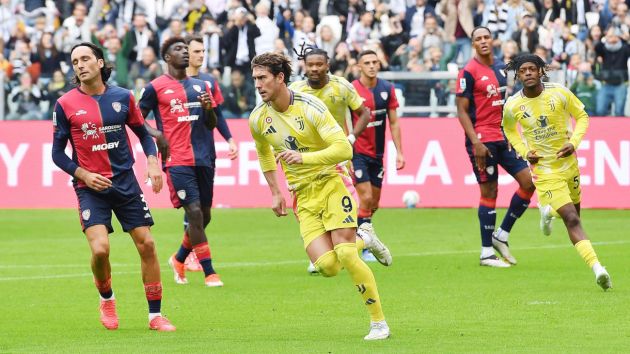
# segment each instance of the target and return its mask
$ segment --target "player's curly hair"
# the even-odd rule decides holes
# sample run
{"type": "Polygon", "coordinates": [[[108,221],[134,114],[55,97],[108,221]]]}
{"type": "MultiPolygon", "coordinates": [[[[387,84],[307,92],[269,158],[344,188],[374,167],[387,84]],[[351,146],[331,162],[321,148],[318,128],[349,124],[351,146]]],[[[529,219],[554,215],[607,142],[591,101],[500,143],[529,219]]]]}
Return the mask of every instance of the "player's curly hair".
{"type": "Polygon", "coordinates": [[[279,53],[268,52],[258,55],[252,59],[251,64],[252,69],[257,66],[267,68],[275,77],[280,73],[284,73],[284,82],[288,84],[292,75],[291,60],[284,55],[279,53]]]}
{"type": "Polygon", "coordinates": [[[165,40],[161,47],[160,52],[162,59],[164,59],[167,53],[173,44],[178,43],[183,43],[187,45],[188,44],[186,40],[184,38],[176,36],[174,36],[165,40]]]}
{"type": "Polygon", "coordinates": [[[517,55],[508,63],[504,69],[506,76],[509,71],[514,71],[514,80],[518,79],[518,72],[521,66],[526,63],[531,63],[535,64],[537,68],[541,69],[542,71],[543,78],[548,78],[547,73],[549,67],[547,63],[541,58],[537,55],[528,53],[524,53],[517,55]]]}
{"type": "Polygon", "coordinates": [[[300,47],[300,51],[299,52],[294,48],[293,50],[297,56],[297,59],[306,61],[307,57],[311,55],[320,55],[324,56],[325,60],[328,61],[329,59],[327,51],[324,50],[312,45],[307,45],[306,42],[303,42],[300,47]]]}
{"type": "MultiPolygon", "coordinates": [[[[71,50],[70,53],[72,56],[72,52],[77,48],[83,46],[90,48],[95,56],[97,60],[101,58],[104,62],[104,66],[100,69],[102,82],[105,84],[109,79],[113,70],[113,66],[104,59],[104,54],[103,50],[94,44],[90,42],[81,42],[81,43],[74,45],[71,50]]],[[[76,86],[80,86],[81,82],[76,72],[72,79],[72,83],[76,86]]]]}

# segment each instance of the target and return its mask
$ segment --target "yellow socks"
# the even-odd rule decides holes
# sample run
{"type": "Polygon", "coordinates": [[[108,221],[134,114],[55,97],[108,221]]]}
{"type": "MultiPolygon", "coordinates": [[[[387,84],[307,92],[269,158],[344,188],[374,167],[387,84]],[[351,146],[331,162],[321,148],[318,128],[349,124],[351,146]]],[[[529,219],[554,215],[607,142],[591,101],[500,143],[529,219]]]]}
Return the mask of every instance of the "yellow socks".
{"type": "Polygon", "coordinates": [[[583,240],[576,243],[575,247],[580,256],[584,259],[588,266],[592,268],[595,263],[598,263],[598,259],[596,254],[591,244],[590,240],[583,240]]]}
{"type": "Polygon", "coordinates": [[[340,262],[350,275],[354,283],[361,295],[368,309],[370,315],[371,321],[375,322],[384,320],[384,316],[382,310],[379,296],[374,276],[370,268],[358,257],[357,246],[355,243],[342,243],[335,246],[334,250],[340,262]]]}

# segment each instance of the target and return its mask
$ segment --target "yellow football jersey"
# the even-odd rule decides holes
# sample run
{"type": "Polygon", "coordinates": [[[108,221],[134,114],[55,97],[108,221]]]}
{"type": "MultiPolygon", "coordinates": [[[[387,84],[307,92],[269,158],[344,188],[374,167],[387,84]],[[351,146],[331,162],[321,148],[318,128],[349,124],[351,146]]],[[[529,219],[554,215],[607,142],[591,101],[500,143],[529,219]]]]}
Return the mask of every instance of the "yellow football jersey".
{"type": "Polygon", "coordinates": [[[528,98],[520,91],[508,98],[503,110],[503,126],[505,134],[511,144],[521,156],[526,157],[528,152],[534,150],[541,158],[537,164],[532,167],[534,175],[551,174],[573,168],[577,168],[577,159],[575,155],[564,158],[557,158],[556,153],[568,142],[572,143],[576,151],[587,129],[589,118],[585,111],[584,106],[574,94],[564,86],[553,83],[544,83],[544,88],[541,94],[535,98],[528,98]],[[575,130],[572,123],[571,117],[576,121],[575,130]],[[522,127],[520,135],[516,125],[522,127]]]}
{"type": "Polygon", "coordinates": [[[296,81],[291,84],[289,88],[294,91],[307,93],[317,97],[324,103],[336,121],[344,130],[347,135],[350,128],[348,125],[350,114],[348,108],[353,111],[359,108],[363,102],[363,98],[359,96],[354,87],[345,79],[341,77],[329,74],[329,81],[325,86],[320,89],[314,89],[310,87],[307,80],[296,81]]]}
{"type": "Polygon", "coordinates": [[[264,172],[276,169],[275,155],[279,152],[289,149],[301,152],[303,163],[288,165],[281,161],[290,190],[296,191],[307,185],[312,181],[339,174],[339,169],[336,164],[352,157],[352,148],[341,128],[321,101],[315,97],[304,93],[290,91],[291,97],[291,102],[288,109],[284,112],[277,112],[270,104],[262,102],[251,112],[249,119],[250,130],[255,141],[256,149],[261,167],[264,172]]]}

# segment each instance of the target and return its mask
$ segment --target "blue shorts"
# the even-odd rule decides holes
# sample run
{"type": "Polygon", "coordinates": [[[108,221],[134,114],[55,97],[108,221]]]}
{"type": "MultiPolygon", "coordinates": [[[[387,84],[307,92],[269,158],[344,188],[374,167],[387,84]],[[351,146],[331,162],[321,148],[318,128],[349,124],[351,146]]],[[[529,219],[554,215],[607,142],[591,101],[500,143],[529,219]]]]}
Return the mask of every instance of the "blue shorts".
{"type": "Polygon", "coordinates": [[[528,167],[527,162],[517,156],[515,150],[508,148],[508,143],[504,141],[500,141],[496,142],[486,142],[484,144],[489,150],[493,157],[486,157],[486,169],[483,171],[479,171],[476,166],[472,145],[468,144],[466,146],[470,161],[478,183],[493,182],[498,180],[498,164],[511,175],[514,176],[519,172],[528,167]]]}
{"type": "Polygon", "coordinates": [[[112,187],[100,192],[98,192],[87,187],[75,188],[79,204],[79,214],[83,232],[90,226],[99,225],[103,225],[107,227],[109,234],[114,231],[111,223],[112,211],[114,212],[122,227],[125,232],[129,232],[135,228],[143,226],[152,226],[154,223],[149,209],[145,201],[143,193],[139,186],[133,171],[127,171],[122,174],[112,178],[112,187]]]}
{"type": "Polygon", "coordinates": [[[213,191],[215,168],[206,166],[171,166],[166,169],[167,179],[172,203],[175,208],[179,208],[184,205],[188,205],[198,201],[200,202],[201,206],[211,206],[213,199],[213,191]]]}
{"type": "Polygon", "coordinates": [[[354,171],[354,177],[356,183],[370,182],[374,186],[378,188],[382,187],[384,171],[383,166],[383,160],[374,158],[360,154],[355,154],[352,160],[354,171]]]}

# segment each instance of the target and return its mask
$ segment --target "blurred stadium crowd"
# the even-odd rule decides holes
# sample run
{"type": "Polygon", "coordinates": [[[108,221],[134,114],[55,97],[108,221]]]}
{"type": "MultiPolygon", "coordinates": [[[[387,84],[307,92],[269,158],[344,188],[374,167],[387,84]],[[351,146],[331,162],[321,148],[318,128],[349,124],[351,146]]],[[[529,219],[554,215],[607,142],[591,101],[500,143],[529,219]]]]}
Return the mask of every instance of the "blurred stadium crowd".
{"type": "MultiPolygon", "coordinates": [[[[411,106],[453,106],[457,71],[471,58],[470,34],[476,25],[488,26],[495,37],[495,53],[499,60],[507,61],[519,52],[533,52],[544,58],[552,69],[549,80],[569,86],[583,102],[589,114],[603,116],[626,116],[628,69],[630,31],[629,0],[455,0],[162,0],[0,0],[0,77],[3,87],[0,98],[6,120],[41,120],[50,118],[55,101],[71,88],[72,68],[66,64],[71,46],[83,41],[91,41],[103,47],[109,61],[116,65],[109,83],[128,88],[138,94],[147,83],[164,72],[164,66],[158,55],[161,43],[170,36],[182,36],[196,32],[203,36],[207,50],[202,70],[213,73],[220,81],[225,99],[224,110],[226,117],[245,118],[256,103],[256,94],[249,76],[249,62],[257,54],[276,50],[296,58],[301,44],[305,43],[325,49],[329,54],[331,72],[351,80],[357,77],[356,54],[363,49],[377,50],[383,70],[418,79],[395,81],[404,104],[411,106]],[[441,76],[431,76],[432,72],[447,73],[441,76]]],[[[302,65],[296,60],[297,76],[303,73],[302,65]]]]}

